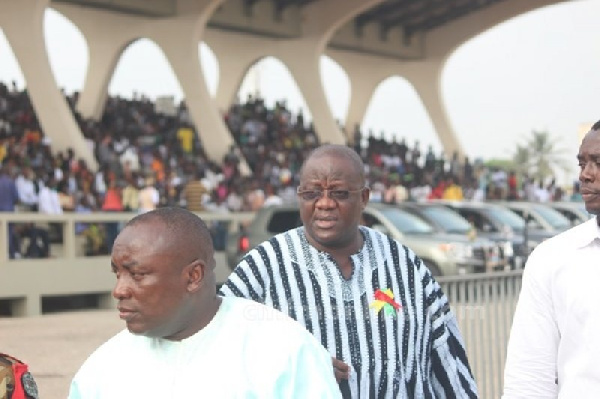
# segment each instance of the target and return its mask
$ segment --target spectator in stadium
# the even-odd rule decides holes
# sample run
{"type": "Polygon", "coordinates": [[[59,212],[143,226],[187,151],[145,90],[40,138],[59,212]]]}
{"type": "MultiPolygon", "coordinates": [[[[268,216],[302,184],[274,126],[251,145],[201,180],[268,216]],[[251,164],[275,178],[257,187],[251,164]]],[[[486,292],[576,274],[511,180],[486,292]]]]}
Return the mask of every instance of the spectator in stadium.
{"type": "Polygon", "coordinates": [[[463,192],[461,186],[457,183],[459,183],[457,176],[452,175],[447,178],[446,185],[443,191],[442,199],[447,200],[451,200],[458,201],[463,200],[463,192]]]}
{"type": "Polygon", "coordinates": [[[340,398],[340,393],[335,380],[329,355],[313,336],[290,318],[268,307],[240,298],[223,298],[217,295],[214,252],[208,228],[198,216],[182,208],[164,207],[137,216],[127,223],[115,242],[111,257],[111,266],[117,281],[112,294],[118,302],[119,315],[127,327],[93,352],[76,374],[71,384],[68,399],[159,398],[201,397],[206,398],[340,398]],[[223,376],[233,376],[234,381],[223,376]]]}
{"type": "Polygon", "coordinates": [[[24,167],[19,174],[15,182],[19,196],[20,202],[20,206],[26,211],[37,211],[38,203],[38,188],[36,188],[35,175],[33,171],[30,167],[24,167]]]}
{"type": "Polygon", "coordinates": [[[600,257],[600,180],[600,121],[597,121],[585,136],[580,146],[578,156],[580,189],[586,210],[596,217],[539,244],[530,255],[524,269],[522,287],[513,321],[508,347],[504,376],[504,399],[521,398],[596,398],[600,390],[600,371],[597,366],[600,350],[596,340],[600,318],[597,306],[597,287],[600,271],[597,264],[600,257]]]}
{"type": "Polygon", "coordinates": [[[389,398],[432,397],[477,398],[477,388],[470,370],[461,335],[447,299],[423,262],[409,249],[379,232],[360,225],[362,213],[369,200],[369,189],[366,184],[363,162],[352,148],[339,145],[324,145],[314,150],[305,162],[300,174],[298,196],[302,226],[278,235],[249,252],[241,261],[221,289],[222,295],[246,297],[269,305],[293,317],[317,337],[332,355],[335,372],[344,398],[389,398]]]}
{"type": "Polygon", "coordinates": [[[139,207],[138,211],[141,213],[148,212],[155,209],[158,205],[160,200],[159,190],[155,187],[155,179],[152,177],[146,177],[145,182],[144,188],[139,191],[138,199],[139,203],[139,207]]]}
{"type": "MultiPolygon", "coordinates": [[[[5,164],[0,164],[0,212],[15,212],[15,207],[19,200],[17,188],[14,180],[10,174],[8,166],[5,164]]],[[[17,258],[21,256],[20,249],[20,243],[14,226],[11,222],[8,227],[9,253],[9,258],[12,259],[17,258]]]]}
{"type": "Polygon", "coordinates": [[[193,212],[199,212],[204,211],[204,203],[209,195],[209,191],[201,180],[204,178],[204,170],[197,168],[194,172],[193,178],[185,184],[182,195],[183,195],[187,209],[193,212]]]}

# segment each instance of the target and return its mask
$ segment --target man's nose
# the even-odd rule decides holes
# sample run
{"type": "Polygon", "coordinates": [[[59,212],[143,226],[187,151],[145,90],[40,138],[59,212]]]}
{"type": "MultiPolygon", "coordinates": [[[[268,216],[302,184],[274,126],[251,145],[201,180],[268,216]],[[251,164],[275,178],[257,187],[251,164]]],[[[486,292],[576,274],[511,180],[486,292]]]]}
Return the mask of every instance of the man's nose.
{"type": "Polygon", "coordinates": [[[118,277],[114,288],[112,294],[115,299],[121,299],[126,298],[130,295],[130,291],[131,292],[129,283],[127,277],[121,276],[119,277],[118,277]]]}

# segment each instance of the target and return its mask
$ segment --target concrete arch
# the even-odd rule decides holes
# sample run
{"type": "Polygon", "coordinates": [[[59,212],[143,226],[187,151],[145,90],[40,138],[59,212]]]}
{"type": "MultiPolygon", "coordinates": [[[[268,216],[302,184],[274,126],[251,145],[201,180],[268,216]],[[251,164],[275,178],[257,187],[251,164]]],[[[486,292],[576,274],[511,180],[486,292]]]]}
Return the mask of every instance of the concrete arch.
{"type": "Polygon", "coordinates": [[[379,139],[382,135],[389,140],[393,139],[398,141],[405,139],[410,148],[418,140],[423,153],[427,144],[440,151],[441,144],[425,106],[416,89],[410,81],[399,75],[394,75],[386,78],[377,85],[369,102],[364,118],[361,123],[363,137],[370,129],[379,139]],[[418,119],[416,124],[407,125],[404,115],[411,114],[411,119],[418,119]],[[392,122],[383,126],[379,121],[383,120],[382,115],[387,115],[387,119],[392,122]],[[390,99],[392,100],[382,104],[382,98],[390,99]]]}
{"type": "Polygon", "coordinates": [[[64,151],[71,149],[92,168],[96,168],[97,164],[83,137],[66,101],[57,86],[50,64],[44,39],[43,24],[45,12],[49,4],[49,0],[27,0],[16,2],[8,0],[0,0],[0,24],[20,66],[26,81],[29,95],[42,129],[51,140],[53,149],[57,151],[64,151]]]}
{"type": "Polygon", "coordinates": [[[208,88],[213,99],[216,95],[221,78],[219,61],[214,52],[206,42],[202,41],[199,45],[200,61],[204,76],[207,82],[208,88]]]}
{"type": "Polygon", "coordinates": [[[350,94],[352,90],[352,84],[348,75],[342,66],[333,59],[325,54],[320,57],[320,68],[322,85],[330,108],[333,116],[338,122],[338,124],[343,126],[347,118],[350,104],[350,94]],[[330,81],[326,80],[326,76],[337,76],[339,77],[334,81],[330,81]],[[335,70],[337,74],[327,72],[335,70]]]}
{"type": "MultiPolygon", "coordinates": [[[[288,67],[279,59],[269,55],[258,60],[248,68],[239,89],[238,93],[240,100],[244,100],[244,95],[253,94],[258,89],[261,96],[273,98],[277,101],[286,101],[288,109],[294,114],[302,110],[305,119],[312,119],[312,116],[298,84],[288,67]],[[282,80],[275,81],[272,76],[283,76],[282,80]],[[299,102],[293,102],[294,98],[300,98],[299,102]]],[[[275,104],[267,104],[270,107],[275,104]]]]}
{"type": "Polygon", "coordinates": [[[362,120],[371,97],[378,84],[387,77],[398,74],[406,78],[414,87],[425,106],[446,153],[457,152],[461,155],[465,155],[460,141],[451,125],[442,97],[441,86],[441,76],[445,63],[454,50],[466,41],[506,20],[545,6],[558,3],[564,0],[534,0],[530,1],[506,0],[489,7],[481,11],[428,32],[425,37],[426,57],[420,60],[409,61],[386,59],[383,63],[381,58],[371,57],[367,55],[328,49],[326,53],[341,64],[348,73],[353,84],[349,109],[346,121],[346,131],[351,132],[362,120]]]}
{"type": "Polygon", "coordinates": [[[125,88],[130,94],[135,93],[152,98],[167,95],[171,95],[179,99],[183,96],[182,90],[164,51],[152,38],[142,37],[128,43],[118,56],[116,62],[116,66],[108,84],[108,92],[111,93],[118,87],[125,88]],[[152,92],[145,89],[145,82],[152,80],[161,83],[154,86],[152,92]],[[160,89],[161,87],[174,86],[175,90],[160,89]],[[125,81],[124,76],[131,74],[131,71],[135,71],[135,75],[127,77],[125,81]],[[151,64],[152,68],[146,67],[151,64]]]}
{"type": "MultiPolygon", "coordinates": [[[[172,17],[160,19],[141,16],[118,14],[102,10],[83,8],[65,4],[59,5],[60,11],[67,15],[79,26],[91,45],[91,58],[98,54],[97,70],[90,72],[83,95],[87,99],[83,106],[87,115],[98,114],[106,97],[108,80],[112,74],[118,57],[127,44],[138,38],[143,37],[153,40],[163,51],[183,91],[190,115],[196,125],[207,154],[213,161],[220,162],[234,143],[209,92],[201,65],[199,48],[205,31],[206,23],[215,10],[222,2],[221,0],[177,0],[178,15],[172,17]],[[97,77],[92,80],[91,76],[97,77]]],[[[242,165],[243,172],[248,170],[242,165]]]]}
{"type": "Polygon", "coordinates": [[[85,37],[78,27],[69,18],[53,8],[47,8],[44,17],[44,26],[45,38],[50,64],[58,86],[63,89],[68,93],[77,91],[81,93],[85,80],[85,76],[89,66],[89,47],[85,37]],[[81,54],[81,57],[76,60],[73,56],[65,57],[65,54],[81,54]],[[63,32],[56,32],[59,27],[63,32]],[[74,76],[79,81],[73,82],[74,76]],[[56,33],[58,37],[53,37],[56,33]],[[64,78],[68,75],[68,79],[64,78]]]}

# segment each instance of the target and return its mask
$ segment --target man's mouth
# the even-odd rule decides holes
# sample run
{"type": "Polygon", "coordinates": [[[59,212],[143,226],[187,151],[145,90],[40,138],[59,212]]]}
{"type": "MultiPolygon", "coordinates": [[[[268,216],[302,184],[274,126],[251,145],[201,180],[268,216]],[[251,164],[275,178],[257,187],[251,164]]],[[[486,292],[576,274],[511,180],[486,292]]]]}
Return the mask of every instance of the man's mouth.
{"type": "Polygon", "coordinates": [[[134,314],[135,313],[134,310],[121,307],[118,307],[119,314],[119,318],[126,321],[130,319],[134,314]]]}
{"type": "Polygon", "coordinates": [[[337,220],[336,218],[319,218],[315,220],[315,222],[316,226],[320,228],[330,228],[336,224],[337,220]]]}

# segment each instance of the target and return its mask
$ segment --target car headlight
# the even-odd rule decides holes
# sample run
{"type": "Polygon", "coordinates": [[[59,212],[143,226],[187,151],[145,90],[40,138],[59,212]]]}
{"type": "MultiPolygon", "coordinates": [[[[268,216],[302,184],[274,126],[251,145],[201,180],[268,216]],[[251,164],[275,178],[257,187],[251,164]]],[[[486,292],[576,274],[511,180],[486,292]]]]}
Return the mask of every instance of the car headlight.
{"type": "Polygon", "coordinates": [[[451,257],[458,260],[469,258],[473,257],[473,250],[472,246],[466,244],[456,243],[446,243],[440,245],[440,249],[451,257]]]}

